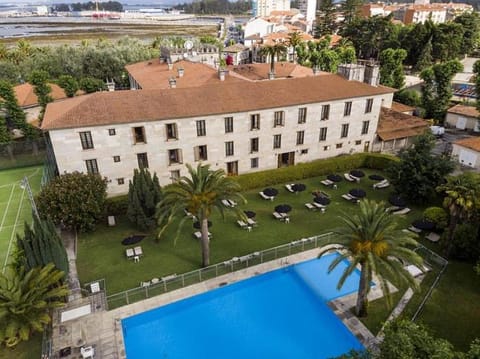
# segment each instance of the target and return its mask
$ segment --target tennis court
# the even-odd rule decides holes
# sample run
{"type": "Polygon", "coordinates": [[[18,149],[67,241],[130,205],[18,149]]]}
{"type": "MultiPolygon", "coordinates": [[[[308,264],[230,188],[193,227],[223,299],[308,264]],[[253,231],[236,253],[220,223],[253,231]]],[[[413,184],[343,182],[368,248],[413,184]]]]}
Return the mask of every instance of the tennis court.
{"type": "Polygon", "coordinates": [[[27,176],[34,195],[39,190],[42,174],[42,166],[35,167],[30,167],[7,170],[0,171],[0,268],[2,271],[9,261],[15,246],[16,237],[16,233],[23,233],[24,221],[31,222],[31,206],[26,188],[20,183],[24,176],[27,176]]]}

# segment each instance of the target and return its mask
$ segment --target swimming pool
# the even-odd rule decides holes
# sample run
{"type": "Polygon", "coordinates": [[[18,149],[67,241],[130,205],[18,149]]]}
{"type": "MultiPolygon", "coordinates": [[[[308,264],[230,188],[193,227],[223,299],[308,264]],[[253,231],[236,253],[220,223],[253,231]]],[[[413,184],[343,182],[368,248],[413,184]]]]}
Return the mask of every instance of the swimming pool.
{"type": "Polygon", "coordinates": [[[258,358],[286,358],[318,359],[338,356],[352,349],[363,349],[362,345],[327,306],[326,302],[358,290],[359,271],[349,277],[340,291],[336,290],[337,281],[347,264],[342,262],[331,274],[327,274],[327,267],[338,254],[330,254],[318,259],[311,260],[260,275],[130,317],[122,320],[123,335],[128,359],[151,358],[185,359],[196,358],[227,358],[231,359],[258,358]]]}

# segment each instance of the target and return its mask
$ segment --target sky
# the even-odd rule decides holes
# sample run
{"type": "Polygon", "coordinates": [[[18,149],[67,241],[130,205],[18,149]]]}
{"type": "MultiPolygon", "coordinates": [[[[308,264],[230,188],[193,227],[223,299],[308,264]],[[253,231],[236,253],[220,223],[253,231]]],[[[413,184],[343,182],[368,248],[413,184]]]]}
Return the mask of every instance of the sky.
{"type": "MultiPolygon", "coordinates": [[[[0,0],[0,5],[35,5],[39,4],[50,5],[62,3],[88,2],[90,0],[0,0]]],[[[152,5],[160,5],[171,2],[176,2],[172,1],[165,0],[167,1],[151,0],[115,0],[120,2],[125,5],[126,3],[131,5],[136,4],[143,4],[151,6],[152,5]]]]}

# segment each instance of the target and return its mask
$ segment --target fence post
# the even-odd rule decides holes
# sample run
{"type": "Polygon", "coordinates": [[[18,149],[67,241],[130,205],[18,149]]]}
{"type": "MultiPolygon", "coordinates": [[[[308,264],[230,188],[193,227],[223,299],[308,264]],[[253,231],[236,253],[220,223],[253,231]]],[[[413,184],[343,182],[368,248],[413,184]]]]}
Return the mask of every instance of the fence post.
{"type": "Polygon", "coordinates": [[[128,295],[128,291],[125,291],[126,303],[129,304],[130,304],[129,301],[128,295]]]}

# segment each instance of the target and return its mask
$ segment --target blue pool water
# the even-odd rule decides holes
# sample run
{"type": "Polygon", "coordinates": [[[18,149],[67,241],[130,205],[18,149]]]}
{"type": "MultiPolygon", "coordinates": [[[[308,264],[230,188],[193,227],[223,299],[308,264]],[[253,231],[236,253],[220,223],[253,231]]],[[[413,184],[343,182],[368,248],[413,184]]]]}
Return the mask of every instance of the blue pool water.
{"type": "Polygon", "coordinates": [[[360,343],[326,305],[326,301],[355,292],[358,288],[359,272],[353,273],[339,292],[336,288],[338,279],[348,263],[343,261],[332,273],[327,274],[328,266],[337,254],[333,254],[277,270],[226,286],[127,318],[122,320],[124,339],[128,359],[153,358],[163,359],[218,358],[241,359],[248,358],[270,358],[281,359],[285,358],[318,359],[334,357],[355,349],[364,348],[360,343]]]}

